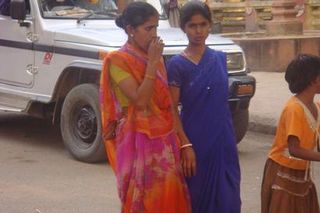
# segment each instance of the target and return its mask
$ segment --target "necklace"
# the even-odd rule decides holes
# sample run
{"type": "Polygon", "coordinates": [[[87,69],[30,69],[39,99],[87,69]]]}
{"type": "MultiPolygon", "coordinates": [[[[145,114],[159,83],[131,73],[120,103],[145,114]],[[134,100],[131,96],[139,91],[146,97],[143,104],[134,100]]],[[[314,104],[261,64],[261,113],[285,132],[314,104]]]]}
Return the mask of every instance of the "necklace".
{"type": "Polygon", "coordinates": [[[195,54],[191,53],[185,49],[182,53],[182,55],[186,57],[188,59],[195,64],[198,64],[200,61],[202,57],[202,54],[195,54]]]}

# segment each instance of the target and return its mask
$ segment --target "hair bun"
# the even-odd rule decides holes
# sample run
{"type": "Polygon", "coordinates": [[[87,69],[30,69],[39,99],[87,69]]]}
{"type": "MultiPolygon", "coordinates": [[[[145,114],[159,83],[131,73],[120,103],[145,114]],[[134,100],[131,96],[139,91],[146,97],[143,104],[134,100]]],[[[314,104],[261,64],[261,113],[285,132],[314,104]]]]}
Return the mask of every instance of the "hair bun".
{"type": "Polygon", "coordinates": [[[123,16],[121,13],[115,20],[116,25],[121,28],[124,29],[124,24],[123,21],[124,23],[123,16]]]}
{"type": "Polygon", "coordinates": [[[151,5],[146,2],[140,1],[134,1],[127,5],[127,6],[120,15],[116,17],[115,22],[116,25],[126,31],[127,26],[129,25],[133,27],[134,28],[143,24],[152,16],[157,16],[159,15],[157,10],[151,5]]]}

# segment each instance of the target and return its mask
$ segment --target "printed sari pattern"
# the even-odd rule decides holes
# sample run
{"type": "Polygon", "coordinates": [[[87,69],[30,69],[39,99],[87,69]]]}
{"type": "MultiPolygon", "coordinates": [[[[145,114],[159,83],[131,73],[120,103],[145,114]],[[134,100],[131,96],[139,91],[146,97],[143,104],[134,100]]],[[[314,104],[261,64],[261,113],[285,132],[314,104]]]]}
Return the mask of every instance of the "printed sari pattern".
{"type": "Polygon", "coordinates": [[[159,66],[157,73],[157,77],[155,81],[154,90],[150,103],[145,111],[137,110],[133,104],[129,104],[128,109],[123,113],[114,93],[111,86],[108,67],[111,63],[130,73],[139,84],[143,81],[147,60],[147,55],[127,44],[118,51],[112,52],[105,57],[103,69],[101,74],[100,87],[101,112],[103,133],[107,134],[110,131],[109,127],[116,122],[116,137],[113,139],[105,140],[105,145],[110,163],[116,174],[119,194],[122,204],[122,212],[190,212],[190,203],[187,189],[180,164],[180,158],[179,146],[176,134],[173,128],[173,122],[172,105],[167,83],[165,68],[163,62],[159,66]]]}

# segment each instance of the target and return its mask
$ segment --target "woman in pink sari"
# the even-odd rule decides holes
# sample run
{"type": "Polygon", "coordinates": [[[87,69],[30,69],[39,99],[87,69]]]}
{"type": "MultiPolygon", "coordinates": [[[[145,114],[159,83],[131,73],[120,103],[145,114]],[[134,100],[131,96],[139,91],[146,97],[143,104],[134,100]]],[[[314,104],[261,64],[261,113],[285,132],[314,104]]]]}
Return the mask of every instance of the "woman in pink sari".
{"type": "Polygon", "coordinates": [[[162,57],[163,43],[157,35],[157,30],[159,15],[155,8],[144,2],[132,2],[116,20],[116,24],[125,30],[128,35],[128,41],[120,50],[109,53],[104,60],[104,65],[101,76],[100,87],[102,120],[104,137],[109,161],[117,177],[118,190],[122,205],[122,212],[164,212],[169,213],[190,212],[189,196],[185,183],[179,157],[180,153],[179,145],[174,127],[172,104],[167,84],[166,73],[162,57]]]}

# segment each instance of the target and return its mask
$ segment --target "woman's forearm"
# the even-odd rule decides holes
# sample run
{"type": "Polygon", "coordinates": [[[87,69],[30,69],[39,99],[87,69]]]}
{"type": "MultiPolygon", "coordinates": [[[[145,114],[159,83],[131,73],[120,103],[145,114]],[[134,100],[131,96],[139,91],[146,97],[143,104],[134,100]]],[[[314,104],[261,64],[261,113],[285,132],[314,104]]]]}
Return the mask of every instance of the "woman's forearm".
{"type": "Polygon", "coordinates": [[[174,118],[176,131],[181,143],[181,145],[183,145],[191,143],[185,133],[183,129],[182,123],[180,117],[178,110],[178,107],[174,107],[174,118]]]}
{"type": "Polygon", "coordinates": [[[311,150],[304,149],[300,147],[289,147],[289,153],[294,157],[301,159],[312,161],[320,161],[320,153],[315,151],[311,150]]]}
{"type": "Polygon", "coordinates": [[[145,110],[152,96],[154,88],[154,84],[156,79],[157,64],[156,63],[148,62],[146,69],[146,72],[144,78],[140,84],[132,77],[125,79],[119,83],[119,86],[122,91],[127,98],[140,110],[145,110]]]}
{"type": "Polygon", "coordinates": [[[134,101],[136,106],[140,109],[145,109],[148,103],[149,103],[153,93],[154,85],[156,78],[157,64],[159,63],[149,62],[148,63],[146,68],[146,72],[143,80],[140,86],[137,88],[136,93],[136,100],[134,101]]]}
{"type": "Polygon", "coordinates": [[[300,146],[300,141],[297,136],[290,135],[288,138],[288,149],[291,156],[301,159],[305,160],[316,161],[320,161],[320,153],[310,150],[305,149],[300,146]]]}

